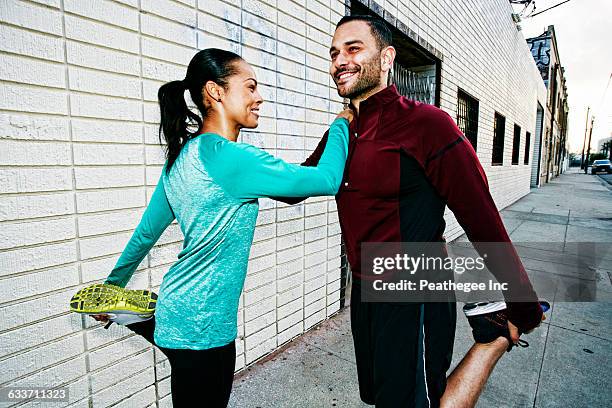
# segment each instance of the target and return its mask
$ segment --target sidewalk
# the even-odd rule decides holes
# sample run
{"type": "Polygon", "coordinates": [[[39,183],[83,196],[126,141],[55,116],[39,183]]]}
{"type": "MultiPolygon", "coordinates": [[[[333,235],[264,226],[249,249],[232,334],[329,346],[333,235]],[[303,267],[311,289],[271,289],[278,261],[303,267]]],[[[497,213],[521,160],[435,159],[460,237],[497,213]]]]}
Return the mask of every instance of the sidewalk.
{"type": "MultiPolygon", "coordinates": [[[[531,345],[527,348],[516,348],[500,360],[479,400],[478,407],[609,407],[612,392],[612,303],[554,303],[547,319],[538,330],[524,337],[531,345]]],[[[260,407],[368,407],[359,400],[348,308],[339,314],[297,339],[265,361],[257,364],[236,376],[230,406],[243,408],[260,407]]],[[[607,186],[600,177],[579,173],[575,168],[539,189],[533,189],[531,193],[502,211],[502,217],[512,240],[516,242],[574,242],[587,241],[612,243],[612,186],[607,186]]],[[[458,304],[458,319],[452,370],[473,343],[469,326],[458,304]]],[[[609,286],[612,275],[612,265],[609,271],[601,271],[599,284],[609,286]]],[[[527,268],[530,261],[522,256],[527,268]]]]}

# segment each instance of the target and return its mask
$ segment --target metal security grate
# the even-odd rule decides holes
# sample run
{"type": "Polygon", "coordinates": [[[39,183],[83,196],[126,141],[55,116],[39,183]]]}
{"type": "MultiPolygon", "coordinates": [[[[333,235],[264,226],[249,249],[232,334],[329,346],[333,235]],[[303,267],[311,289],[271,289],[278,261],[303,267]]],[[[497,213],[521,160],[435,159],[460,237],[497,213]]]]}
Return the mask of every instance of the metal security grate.
{"type": "Polygon", "coordinates": [[[478,119],[479,111],[479,101],[459,89],[458,93],[457,114],[457,125],[471,143],[475,151],[477,148],[478,119]]]}
{"type": "Polygon", "coordinates": [[[514,165],[518,165],[520,151],[519,153],[520,145],[520,140],[521,128],[520,126],[515,124],[514,127],[513,147],[512,154],[512,159],[511,164],[514,165]]]}
{"type": "Polygon", "coordinates": [[[495,112],[494,121],[494,134],[492,154],[492,165],[503,165],[504,144],[505,134],[505,117],[499,113],[495,112]]]}
{"type": "Polygon", "coordinates": [[[531,134],[530,132],[526,132],[526,138],[524,154],[524,163],[525,165],[529,164],[529,160],[530,144],[531,134]]]}
{"type": "Polygon", "coordinates": [[[429,104],[435,104],[435,100],[436,80],[435,75],[432,75],[426,72],[420,73],[412,71],[396,62],[394,65],[392,82],[395,84],[400,94],[410,99],[429,104]]]}

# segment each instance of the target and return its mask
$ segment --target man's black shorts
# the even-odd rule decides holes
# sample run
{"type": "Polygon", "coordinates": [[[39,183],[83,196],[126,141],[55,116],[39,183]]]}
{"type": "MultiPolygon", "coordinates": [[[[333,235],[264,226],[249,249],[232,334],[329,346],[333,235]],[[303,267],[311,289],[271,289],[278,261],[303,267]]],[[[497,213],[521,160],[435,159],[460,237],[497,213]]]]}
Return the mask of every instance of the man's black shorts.
{"type": "Polygon", "coordinates": [[[361,288],[358,280],[353,280],[351,292],[351,326],[355,349],[359,386],[361,399],[368,404],[375,404],[377,408],[418,407],[438,407],[442,395],[446,386],[446,373],[451,364],[456,324],[456,306],[455,302],[437,303],[371,303],[361,302],[361,288]]]}

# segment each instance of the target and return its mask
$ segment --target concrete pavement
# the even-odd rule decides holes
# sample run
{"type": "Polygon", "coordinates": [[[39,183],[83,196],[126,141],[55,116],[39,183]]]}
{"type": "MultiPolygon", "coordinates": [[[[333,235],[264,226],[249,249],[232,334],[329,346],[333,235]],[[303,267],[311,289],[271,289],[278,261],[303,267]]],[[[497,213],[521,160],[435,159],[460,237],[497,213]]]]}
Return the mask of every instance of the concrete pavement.
{"type": "MultiPolygon", "coordinates": [[[[527,348],[516,348],[502,357],[480,397],[477,407],[610,407],[612,395],[612,303],[569,303],[553,302],[548,318],[535,332],[522,336],[531,345],[527,348]]],[[[277,353],[236,376],[230,407],[367,407],[359,400],[348,308],[291,343],[277,353]]],[[[527,268],[547,268],[546,264],[567,262],[566,258],[537,257],[538,242],[557,243],[561,251],[567,243],[588,241],[612,243],[612,188],[599,177],[580,173],[574,168],[524,197],[500,213],[513,242],[534,242],[533,247],[519,252],[527,268]]],[[[451,371],[474,343],[467,320],[459,313],[451,371]]],[[[597,285],[611,287],[612,266],[597,269],[597,285]]]]}

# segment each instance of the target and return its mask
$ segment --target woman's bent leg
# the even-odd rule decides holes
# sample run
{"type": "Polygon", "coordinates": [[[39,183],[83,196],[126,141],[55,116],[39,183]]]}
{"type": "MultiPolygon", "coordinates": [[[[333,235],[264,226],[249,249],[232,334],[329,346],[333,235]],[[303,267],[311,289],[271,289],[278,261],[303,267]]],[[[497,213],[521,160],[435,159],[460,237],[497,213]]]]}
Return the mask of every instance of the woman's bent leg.
{"type": "Polygon", "coordinates": [[[126,325],[130,330],[142,336],[148,341],[159,348],[168,358],[171,368],[171,381],[172,399],[174,408],[192,407],[194,399],[200,402],[200,407],[225,408],[228,404],[232,388],[236,357],[235,342],[233,341],[224,346],[202,350],[178,349],[169,349],[157,346],[154,341],[155,317],[146,321],[126,325]]]}
{"type": "Polygon", "coordinates": [[[148,341],[155,346],[154,340],[155,320],[155,315],[150,319],[142,322],[134,323],[126,325],[130,330],[144,337],[148,341]]]}
{"type": "Polygon", "coordinates": [[[224,346],[204,350],[172,349],[172,353],[168,355],[171,366],[171,381],[172,399],[174,408],[194,407],[194,400],[199,401],[197,407],[223,408],[227,407],[231,393],[236,357],[235,342],[233,341],[224,346]]]}

